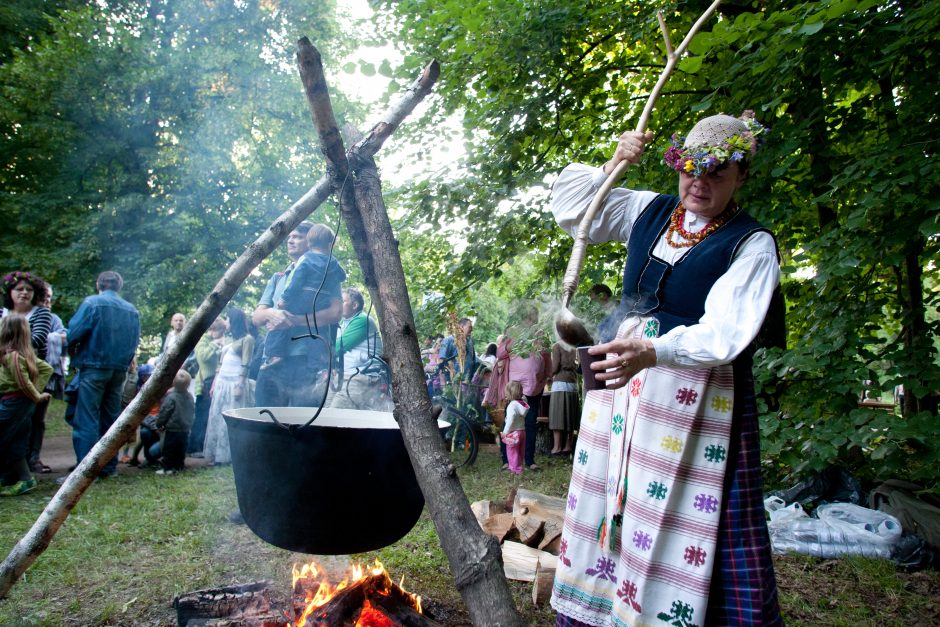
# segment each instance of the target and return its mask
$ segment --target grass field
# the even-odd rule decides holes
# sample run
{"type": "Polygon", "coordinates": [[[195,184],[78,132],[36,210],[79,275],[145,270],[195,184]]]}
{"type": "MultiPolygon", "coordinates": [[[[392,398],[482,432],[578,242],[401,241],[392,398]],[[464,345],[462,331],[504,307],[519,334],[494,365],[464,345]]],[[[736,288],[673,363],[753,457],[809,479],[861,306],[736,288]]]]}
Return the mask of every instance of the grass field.
{"type": "MultiPolygon", "coordinates": [[[[237,507],[231,467],[217,467],[189,471],[173,477],[160,477],[148,472],[127,473],[93,484],[49,546],[0,604],[0,625],[175,625],[172,597],[185,591],[269,579],[286,599],[292,563],[305,563],[310,556],[288,552],[263,543],[244,526],[231,525],[226,518],[237,507]]],[[[784,615],[789,625],[940,625],[940,572],[898,573],[891,562],[865,559],[827,560],[799,557],[776,557],[775,561],[784,615]]],[[[469,624],[462,601],[453,584],[446,557],[440,549],[434,527],[426,512],[412,531],[398,543],[374,553],[352,557],[367,564],[376,558],[385,564],[394,580],[405,579],[405,587],[427,599],[441,621],[449,625],[469,624]]],[[[516,478],[502,471],[495,448],[486,447],[474,466],[459,470],[469,500],[504,500],[514,485],[560,497],[566,493],[569,467],[562,459],[544,459],[544,470],[516,478]]],[[[58,486],[44,476],[38,488],[28,495],[0,500],[0,550],[5,555],[33,523],[58,486]]],[[[532,607],[529,584],[510,582],[526,625],[551,625],[555,621],[551,609],[532,607]]],[[[327,568],[346,568],[346,558],[323,558],[327,568]]],[[[68,433],[53,425],[49,437],[68,433]]]]}

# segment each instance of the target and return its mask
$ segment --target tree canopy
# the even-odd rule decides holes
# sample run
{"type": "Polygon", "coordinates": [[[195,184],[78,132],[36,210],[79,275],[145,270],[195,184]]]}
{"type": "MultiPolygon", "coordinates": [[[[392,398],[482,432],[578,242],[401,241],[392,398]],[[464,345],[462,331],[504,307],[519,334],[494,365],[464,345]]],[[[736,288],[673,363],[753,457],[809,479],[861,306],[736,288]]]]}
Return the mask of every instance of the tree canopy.
{"type": "MultiPolygon", "coordinates": [[[[719,7],[719,16],[696,39],[655,109],[650,127],[659,135],[640,166],[627,173],[626,186],[672,191],[676,176],[659,165],[669,135],[689,129],[703,115],[752,109],[772,131],[739,201],[776,233],[781,253],[788,310],[788,350],[762,350],[756,371],[771,402],[764,416],[765,447],[781,470],[818,469],[829,463],[848,463],[871,477],[907,472],[937,487],[938,433],[936,418],[938,295],[935,272],[938,250],[936,79],[938,58],[931,46],[940,16],[936,3],[835,0],[815,2],[732,2],[719,7]],[[905,417],[858,408],[859,394],[866,379],[880,392],[905,384],[905,417]]],[[[546,212],[546,186],[569,161],[603,164],[620,132],[631,129],[666,57],[654,12],[661,9],[677,42],[708,2],[582,2],[557,4],[520,0],[445,1],[403,0],[379,3],[386,26],[399,40],[412,66],[430,55],[443,61],[442,83],[435,111],[439,122],[456,110],[463,113],[467,154],[465,166],[454,178],[429,178],[412,187],[404,202],[414,223],[464,220],[465,253],[449,275],[445,293],[456,307],[474,306],[463,287],[506,270],[518,255],[528,254],[541,269],[514,296],[531,298],[554,288],[544,278],[558,279],[571,245],[546,212]]],[[[591,249],[581,289],[600,279],[617,286],[624,251],[621,246],[599,246],[591,249]]]]}
{"type": "MultiPolygon", "coordinates": [[[[676,43],[708,4],[704,0],[551,3],[533,0],[372,0],[376,23],[344,28],[333,2],[285,1],[108,0],[95,3],[18,1],[0,10],[0,240],[8,269],[31,269],[54,283],[65,318],[91,290],[96,272],[114,268],[125,276],[129,298],[141,307],[148,332],[161,331],[172,311],[194,307],[244,246],[318,178],[323,167],[292,60],[294,40],[307,34],[325,54],[328,72],[359,44],[392,41],[404,55],[404,64],[360,65],[407,85],[432,57],[442,62],[442,73],[426,115],[403,126],[428,174],[387,192],[421,334],[443,331],[445,310],[474,315],[479,348],[513,322],[513,300],[548,302],[557,297],[572,244],[547,211],[547,191],[558,172],[571,161],[601,165],[622,131],[632,129],[666,57],[655,14],[660,9],[676,43]],[[458,166],[442,172],[436,162],[448,123],[460,119],[464,153],[458,166]]],[[[777,235],[787,307],[788,348],[761,350],[755,370],[766,402],[762,425],[770,468],[785,473],[843,463],[871,478],[904,474],[940,489],[935,468],[940,460],[940,427],[936,420],[938,305],[937,53],[933,44],[940,21],[940,4],[924,1],[824,0],[794,3],[736,0],[722,4],[668,83],[649,124],[658,137],[624,185],[672,192],[676,176],[659,163],[671,133],[687,131],[702,115],[751,109],[772,130],[738,201],[777,235]],[[904,417],[857,407],[864,380],[885,394],[901,383],[906,391],[904,417]]],[[[581,290],[599,281],[618,287],[625,248],[611,244],[590,247],[581,290]]],[[[337,74],[331,93],[341,121],[362,122],[363,109],[341,95],[350,74],[337,74]]],[[[277,256],[244,288],[243,305],[251,307],[269,272],[285,261],[277,256]]],[[[351,245],[341,236],[335,253],[358,281],[351,245]]],[[[334,224],[336,210],[327,206],[313,219],[334,224]]]]}

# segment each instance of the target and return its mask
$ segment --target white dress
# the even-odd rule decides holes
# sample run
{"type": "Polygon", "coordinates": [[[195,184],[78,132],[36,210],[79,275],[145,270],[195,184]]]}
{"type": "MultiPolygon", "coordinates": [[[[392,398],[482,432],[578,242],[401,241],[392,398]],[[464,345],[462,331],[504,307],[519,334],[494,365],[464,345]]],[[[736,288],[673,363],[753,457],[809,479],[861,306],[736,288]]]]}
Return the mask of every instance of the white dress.
{"type": "Polygon", "coordinates": [[[242,363],[240,351],[241,342],[235,341],[224,348],[220,360],[220,366],[214,382],[204,445],[204,457],[218,464],[231,463],[231,454],[227,429],[222,412],[232,409],[252,406],[254,402],[251,387],[246,384],[239,399],[235,397],[236,386],[242,386],[242,363]],[[234,345],[239,350],[231,350],[234,345]]]}

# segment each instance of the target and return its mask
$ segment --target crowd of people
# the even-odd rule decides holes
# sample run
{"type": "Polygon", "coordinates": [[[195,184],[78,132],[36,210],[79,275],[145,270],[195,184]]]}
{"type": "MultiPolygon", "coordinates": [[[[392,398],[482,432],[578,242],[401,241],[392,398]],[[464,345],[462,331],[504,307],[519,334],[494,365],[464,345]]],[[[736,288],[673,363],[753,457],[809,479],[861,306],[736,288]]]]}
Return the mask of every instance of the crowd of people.
{"type": "MultiPolygon", "coordinates": [[[[548,416],[553,455],[575,455],[552,601],[559,625],[636,624],[667,619],[678,624],[781,624],[762,497],[757,414],[750,355],[779,285],[779,265],[775,237],[735,203],[735,194],[745,181],[763,129],[751,116],[716,115],[701,120],[686,137],[675,136],[662,161],[678,173],[678,195],[618,188],[610,192],[588,230],[591,241],[621,241],[629,244],[619,304],[614,307],[611,289],[598,285],[590,291],[608,315],[600,326],[600,343],[584,349],[593,361],[585,366],[571,348],[534,333],[537,311],[525,306],[504,333],[477,355],[471,318],[458,319],[447,334],[428,337],[423,351],[430,394],[448,387],[476,389],[499,435],[504,468],[513,474],[536,470],[536,433],[543,395],[551,395],[548,416]],[[601,383],[580,394],[579,371],[601,383]]],[[[231,461],[223,414],[234,407],[326,406],[371,408],[388,401],[381,373],[381,340],[359,290],[342,286],[347,275],[330,253],[334,234],[327,226],[302,223],[286,238],[290,265],[273,275],[250,317],[234,307],[202,339],[185,367],[144,423],[130,463],[140,452],[165,475],[182,470],[187,452],[217,465],[231,461]],[[256,340],[256,328],[266,329],[265,341],[256,340]]],[[[51,397],[67,397],[76,461],[82,460],[153,371],[135,365],[141,326],[137,310],[119,295],[124,282],[115,271],[99,274],[95,294],[86,298],[66,327],[50,312],[52,288],[32,273],[17,271],[4,276],[0,335],[0,496],[16,496],[36,486],[33,474],[48,471],[40,456],[45,411],[51,397]],[[63,356],[67,347],[72,373],[67,388],[63,356]]],[[[603,168],[573,163],[562,172],[552,190],[552,210],[559,226],[573,235],[601,185],[621,162],[638,163],[652,134],[626,131],[603,168]]],[[[163,350],[170,350],[185,327],[184,314],[174,314],[163,350]]],[[[101,469],[102,478],[116,472],[117,456],[101,469]]]]}
{"type": "Polygon", "coordinates": [[[539,417],[547,411],[548,427],[552,434],[551,456],[571,457],[580,418],[580,367],[575,350],[559,342],[550,345],[545,334],[538,330],[539,309],[526,302],[518,304],[519,323],[511,325],[479,354],[475,352],[473,340],[473,321],[468,318],[460,319],[450,335],[436,334],[426,337],[422,351],[429,393],[433,398],[449,386],[453,389],[459,386],[461,393],[477,400],[485,422],[492,423],[499,434],[500,451],[504,469],[519,475],[525,469],[532,471],[541,470],[536,460],[539,417]],[[542,400],[548,395],[548,407],[542,400]],[[520,453],[518,460],[513,455],[520,453]]]}
{"type": "MultiPolygon", "coordinates": [[[[119,463],[156,468],[159,475],[171,475],[184,469],[186,457],[204,458],[206,466],[232,463],[224,412],[242,407],[329,406],[365,409],[389,408],[387,378],[382,371],[382,344],[375,321],[364,309],[365,300],[360,290],[342,285],[347,275],[330,252],[335,234],[326,225],[303,222],[287,238],[288,266],[271,277],[258,304],[250,315],[233,305],[208,328],[159,401],[148,410],[135,438],[99,471],[99,479],[116,474],[119,463]]],[[[140,314],[121,294],[124,279],[114,271],[103,271],[96,280],[96,293],[86,298],[66,325],[52,311],[52,286],[31,272],[16,271],[2,277],[3,308],[0,312],[0,496],[16,496],[36,487],[35,473],[52,472],[40,459],[47,407],[52,397],[66,401],[66,419],[72,430],[75,466],[83,460],[149,380],[158,364],[178,342],[187,321],[184,312],[173,313],[159,354],[147,357],[139,353],[141,333],[140,314]]]]}

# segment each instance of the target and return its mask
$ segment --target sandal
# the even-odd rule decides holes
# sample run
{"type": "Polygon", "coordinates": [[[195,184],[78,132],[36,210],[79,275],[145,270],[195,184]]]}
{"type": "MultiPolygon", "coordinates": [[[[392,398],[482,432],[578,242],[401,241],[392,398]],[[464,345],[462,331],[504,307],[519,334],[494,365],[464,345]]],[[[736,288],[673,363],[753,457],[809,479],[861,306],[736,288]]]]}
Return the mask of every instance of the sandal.
{"type": "Polygon", "coordinates": [[[31,471],[35,473],[48,474],[52,472],[51,466],[46,465],[40,461],[36,461],[31,467],[31,471]]]}

